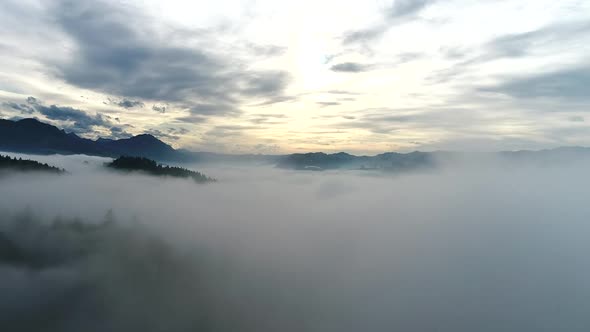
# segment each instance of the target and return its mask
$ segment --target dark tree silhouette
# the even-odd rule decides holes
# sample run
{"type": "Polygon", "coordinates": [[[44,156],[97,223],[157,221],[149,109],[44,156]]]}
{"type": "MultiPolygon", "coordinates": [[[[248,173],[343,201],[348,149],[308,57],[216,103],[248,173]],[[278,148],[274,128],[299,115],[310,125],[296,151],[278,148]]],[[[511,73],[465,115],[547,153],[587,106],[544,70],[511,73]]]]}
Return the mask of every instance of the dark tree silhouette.
{"type": "Polygon", "coordinates": [[[191,178],[197,182],[202,183],[211,182],[215,182],[216,180],[198,172],[179,167],[167,166],[159,164],[156,161],[141,157],[134,157],[122,156],[109,163],[106,164],[107,167],[124,171],[140,171],[151,175],[160,176],[167,176],[183,178],[191,178]]]}
{"type": "Polygon", "coordinates": [[[38,171],[49,172],[59,174],[66,172],[64,170],[56,167],[50,166],[46,163],[40,163],[36,161],[30,160],[24,160],[21,158],[12,158],[8,156],[4,156],[0,155],[0,170],[26,171],[38,171]]]}

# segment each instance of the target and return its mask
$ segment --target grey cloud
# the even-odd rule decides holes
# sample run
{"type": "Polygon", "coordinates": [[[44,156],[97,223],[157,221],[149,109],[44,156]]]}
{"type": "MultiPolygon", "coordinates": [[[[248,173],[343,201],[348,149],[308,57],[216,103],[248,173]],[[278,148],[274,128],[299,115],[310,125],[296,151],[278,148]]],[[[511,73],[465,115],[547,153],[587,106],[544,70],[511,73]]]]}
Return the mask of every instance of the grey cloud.
{"type": "Polygon", "coordinates": [[[219,137],[219,138],[235,136],[241,136],[243,131],[248,129],[259,128],[257,127],[253,127],[233,126],[217,126],[209,130],[205,133],[206,136],[219,137]]]}
{"type": "Polygon", "coordinates": [[[374,27],[358,30],[346,32],[343,36],[342,41],[344,45],[359,43],[365,43],[379,38],[388,30],[388,26],[384,25],[380,25],[374,27]]]}
{"type": "Polygon", "coordinates": [[[173,133],[168,132],[164,132],[158,129],[150,129],[146,131],[146,133],[161,139],[172,140],[176,141],[176,140],[180,139],[180,136],[173,133]]]}
{"type": "Polygon", "coordinates": [[[37,98],[30,96],[28,97],[27,97],[26,101],[29,105],[30,104],[34,105],[39,103],[39,100],[37,98]]]}
{"type": "Polygon", "coordinates": [[[587,66],[578,68],[571,68],[523,77],[509,79],[499,85],[488,87],[480,88],[480,91],[500,93],[517,98],[554,98],[572,101],[590,102],[590,95],[588,92],[588,86],[590,86],[590,67],[587,66]]]}
{"type": "Polygon", "coordinates": [[[144,103],[138,100],[126,99],[127,98],[120,100],[113,100],[109,98],[109,103],[113,105],[114,105],[127,109],[137,107],[142,108],[146,105],[144,103]]]}
{"type": "Polygon", "coordinates": [[[160,113],[165,113],[166,111],[166,106],[154,105],[152,106],[152,110],[153,110],[160,113]]]}
{"type": "Polygon", "coordinates": [[[37,99],[33,97],[28,97],[27,100],[28,106],[33,110],[43,115],[48,119],[62,122],[62,126],[63,128],[76,133],[88,133],[93,132],[94,127],[103,127],[111,130],[111,134],[128,135],[118,126],[114,126],[110,117],[99,113],[91,115],[81,110],[72,107],[53,105],[47,106],[37,99]]]}
{"type": "Polygon", "coordinates": [[[250,122],[256,124],[277,124],[284,123],[287,116],[283,114],[254,114],[255,117],[249,119],[250,122]]]}
{"type": "Polygon", "coordinates": [[[280,93],[287,85],[290,78],[286,72],[280,71],[268,71],[264,72],[254,72],[244,73],[240,76],[236,77],[241,85],[241,94],[252,97],[273,97],[280,93]]]}
{"type": "Polygon", "coordinates": [[[568,119],[569,121],[574,122],[585,122],[585,118],[582,116],[570,116],[568,119]]]}
{"type": "Polygon", "coordinates": [[[133,135],[127,132],[126,132],[124,128],[119,126],[114,126],[110,128],[110,131],[111,135],[107,138],[114,139],[119,139],[132,137],[133,135]]]}
{"type": "Polygon", "coordinates": [[[65,128],[76,133],[88,133],[93,131],[93,127],[97,126],[102,127],[112,127],[112,122],[107,117],[99,113],[92,116],[80,110],[70,107],[66,107],[54,105],[49,106],[37,106],[36,110],[47,117],[48,119],[62,121],[71,122],[73,123],[64,125],[65,128]]]}
{"type": "Polygon", "coordinates": [[[272,118],[283,119],[288,117],[284,114],[254,114],[255,116],[268,118],[272,118]]]}
{"type": "Polygon", "coordinates": [[[389,30],[393,25],[398,24],[410,19],[414,18],[417,14],[428,6],[437,1],[435,0],[395,0],[391,6],[385,10],[383,21],[368,28],[350,31],[344,34],[342,38],[342,43],[346,45],[359,43],[364,45],[379,38],[389,30]]]}
{"type": "Polygon", "coordinates": [[[573,22],[575,23],[557,24],[548,26],[535,30],[527,32],[502,36],[493,40],[486,45],[489,50],[492,57],[520,57],[528,55],[533,52],[537,51],[541,51],[546,47],[550,45],[564,45],[570,40],[583,36],[587,36],[590,31],[590,25],[586,22],[573,22]]]}
{"type": "Polygon", "coordinates": [[[217,115],[222,114],[238,114],[240,111],[236,108],[234,104],[230,103],[201,103],[193,106],[188,110],[192,115],[209,116],[217,115]]]}
{"type": "Polygon", "coordinates": [[[207,117],[200,115],[186,115],[188,116],[184,116],[176,118],[177,121],[185,123],[190,123],[194,124],[199,123],[203,123],[207,122],[207,117]]]}
{"type": "Polygon", "coordinates": [[[337,106],[341,104],[338,102],[317,102],[315,103],[319,105],[320,106],[324,107],[337,106]]]}
{"type": "Polygon", "coordinates": [[[275,96],[273,97],[268,99],[263,102],[256,104],[252,106],[268,106],[280,103],[288,102],[292,102],[296,101],[300,97],[296,96],[275,96]]]}
{"type": "Polygon", "coordinates": [[[370,65],[352,62],[344,62],[346,63],[341,63],[333,65],[330,69],[333,71],[338,72],[342,72],[355,73],[364,72],[370,70],[372,66],[370,65]]]}
{"type": "Polygon", "coordinates": [[[448,59],[461,61],[449,68],[435,72],[427,79],[433,83],[445,83],[478,68],[480,64],[502,59],[515,59],[544,54],[559,54],[559,52],[577,47],[590,32],[590,25],[586,22],[572,22],[549,25],[539,29],[526,32],[500,36],[483,44],[481,50],[473,49],[466,49],[458,47],[444,48],[440,50],[448,59]],[[469,56],[479,51],[484,52],[478,55],[469,56]]]}
{"type": "Polygon", "coordinates": [[[249,52],[256,56],[269,57],[278,56],[284,54],[288,48],[284,47],[275,45],[261,45],[252,43],[248,43],[247,48],[249,52]]]}
{"type": "Polygon", "coordinates": [[[29,105],[25,104],[20,104],[13,102],[3,102],[1,105],[5,108],[17,111],[22,114],[31,114],[35,112],[34,108],[29,105]]]}
{"type": "Polygon", "coordinates": [[[409,16],[416,14],[428,6],[435,2],[435,0],[395,0],[392,6],[388,12],[388,17],[392,19],[396,19],[409,16]]]}
{"type": "Polygon", "coordinates": [[[175,141],[179,140],[182,136],[188,134],[189,130],[185,128],[177,128],[169,127],[167,128],[152,128],[145,131],[145,133],[149,134],[161,139],[166,140],[170,140],[175,141]]]}
{"type": "MultiPolygon", "coordinates": [[[[71,38],[75,45],[72,60],[61,63],[54,64],[59,76],[69,83],[84,88],[131,98],[149,99],[182,104],[201,103],[222,103],[238,105],[240,98],[268,98],[281,95],[289,80],[288,74],[281,71],[263,71],[247,70],[243,62],[228,55],[214,53],[215,46],[206,50],[176,45],[172,42],[159,37],[150,28],[149,20],[123,7],[116,7],[110,3],[78,2],[65,1],[54,7],[54,12],[57,23],[71,38]]],[[[235,114],[238,106],[233,106],[231,114],[235,114]]]]}
{"type": "Polygon", "coordinates": [[[347,95],[360,95],[360,93],[350,91],[342,90],[330,90],[326,92],[330,94],[347,95]]]}

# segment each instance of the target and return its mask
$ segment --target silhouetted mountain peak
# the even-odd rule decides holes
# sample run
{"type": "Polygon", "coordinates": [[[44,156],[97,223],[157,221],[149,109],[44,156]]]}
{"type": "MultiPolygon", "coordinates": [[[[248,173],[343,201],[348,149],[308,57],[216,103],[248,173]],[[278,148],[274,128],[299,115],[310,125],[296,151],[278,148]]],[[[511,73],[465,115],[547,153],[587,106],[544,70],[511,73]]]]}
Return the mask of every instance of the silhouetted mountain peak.
{"type": "Polygon", "coordinates": [[[184,156],[169,145],[148,134],[144,134],[125,139],[116,140],[99,138],[95,141],[88,139],[82,138],[73,133],[68,133],[51,125],[32,118],[28,118],[16,121],[0,120],[0,149],[8,151],[27,152],[50,154],[54,153],[69,154],[79,153],[85,154],[117,157],[121,155],[127,155],[141,157],[147,157],[158,160],[176,160],[184,156]]]}

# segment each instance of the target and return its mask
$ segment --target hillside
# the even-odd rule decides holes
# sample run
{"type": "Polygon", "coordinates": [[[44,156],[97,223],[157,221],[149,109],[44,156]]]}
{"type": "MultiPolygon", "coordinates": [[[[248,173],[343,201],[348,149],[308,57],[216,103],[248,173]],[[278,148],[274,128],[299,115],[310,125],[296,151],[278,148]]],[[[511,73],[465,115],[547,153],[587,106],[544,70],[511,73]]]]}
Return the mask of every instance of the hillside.
{"type": "Polygon", "coordinates": [[[187,159],[187,154],[178,151],[151,135],[144,134],[125,139],[114,140],[104,139],[92,140],[80,137],[73,133],[68,133],[53,126],[34,119],[24,119],[18,121],[0,120],[0,150],[25,153],[46,154],[83,154],[99,156],[116,157],[124,155],[143,157],[159,160],[179,161],[187,159]]]}
{"type": "Polygon", "coordinates": [[[65,170],[45,164],[40,163],[36,161],[19,159],[0,155],[0,170],[21,171],[29,171],[48,172],[53,173],[60,174],[65,172],[65,170]]]}
{"type": "Polygon", "coordinates": [[[150,175],[159,176],[168,176],[182,178],[191,178],[198,183],[215,182],[216,180],[204,175],[202,173],[178,167],[167,166],[159,164],[156,161],[140,157],[132,157],[122,156],[107,164],[107,167],[121,171],[134,172],[142,172],[150,175]]]}

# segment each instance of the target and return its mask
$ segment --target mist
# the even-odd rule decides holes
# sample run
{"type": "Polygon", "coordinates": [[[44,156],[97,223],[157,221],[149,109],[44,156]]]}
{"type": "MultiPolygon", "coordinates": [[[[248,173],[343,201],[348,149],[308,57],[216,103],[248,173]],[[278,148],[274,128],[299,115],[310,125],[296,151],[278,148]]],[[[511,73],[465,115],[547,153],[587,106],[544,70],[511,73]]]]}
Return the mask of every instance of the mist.
{"type": "Polygon", "coordinates": [[[587,199],[590,195],[589,161],[558,163],[543,167],[490,158],[475,161],[445,160],[436,169],[390,174],[366,171],[335,171],[313,172],[283,170],[266,166],[188,165],[220,181],[202,185],[187,180],[118,173],[103,168],[107,158],[83,156],[32,156],[18,155],[67,169],[68,175],[17,173],[0,175],[0,245],[15,247],[26,255],[14,260],[0,260],[0,326],[15,331],[322,331],[586,331],[590,324],[590,249],[587,199]]]}

